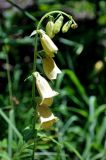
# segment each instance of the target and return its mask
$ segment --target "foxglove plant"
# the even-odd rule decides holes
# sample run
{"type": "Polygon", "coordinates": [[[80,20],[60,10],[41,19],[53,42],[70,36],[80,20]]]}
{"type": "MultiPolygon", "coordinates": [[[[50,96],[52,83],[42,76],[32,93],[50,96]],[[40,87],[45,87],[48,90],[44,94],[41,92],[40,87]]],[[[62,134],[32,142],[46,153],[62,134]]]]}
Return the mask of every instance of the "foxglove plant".
{"type": "MultiPolygon", "coordinates": [[[[33,78],[32,93],[33,105],[35,112],[35,116],[34,121],[33,128],[36,129],[36,126],[35,126],[38,120],[38,116],[39,118],[40,124],[40,128],[45,129],[50,129],[55,122],[56,122],[58,118],[54,116],[54,115],[51,110],[50,107],[53,103],[53,101],[54,97],[58,95],[59,93],[52,89],[48,82],[36,69],[36,63],[37,57],[40,52],[39,50],[39,53],[37,48],[38,44],[38,37],[40,38],[40,42],[43,50],[42,54],[40,56],[42,60],[43,70],[45,74],[46,77],[50,80],[58,79],[57,78],[58,74],[61,74],[61,71],[56,64],[53,58],[54,58],[58,51],[58,47],[55,44],[51,38],[52,38],[58,33],[59,33],[61,29],[63,33],[66,33],[70,28],[74,29],[77,28],[77,25],[73,18],[69,15],[64,12],[60,11],[53,11],[44,15],[39,22],[36,30],[34,30],[31,34],[31,36],[35,36],[34,58],[33,68],[33,72],[32,74],[33,78]],[[45,19],[46,19],[49,18],[49,20],[46,25],[45,28],[46,31],[44,31],[41,27],[41,25],[45,19]],[[39,94],[39,97],[35,98],[35,83],[39,94]],[[68,21],[64,24],[63,25],[65,16],[66,17],[68,18],[68,21]],[[54,17],[56,16],[57,18],[54,17]],[[56,19],[55,21],[53,20],[56,19]],[[36,104],[36,109],[35,107],[36,104]]],[[[36,144],[36,139],[37,133],[34,138],[34,147],[36,144]]],[[[34,154],[33,152],[33,156],[34,158],[34,154]]]]}
{"type": "MultiPolygon", "coordinates": [[[[77,28],[77,24],[76,23],[71,16],[61,11],[52,11],[43,16],[39,22],[36,30],[34,30],[31,34],[31,36],[36,36],[35,39],[36,39],[35,44],[34,57],[33,74],[32,72],[33,78],[33,87],[32,92],[34,107],[35,105],[35,83],[39,94],[39,99],[41,100],[37,100],[37,104],[36,115],[38,115],[41,120],[41,124],[42,124],[41,111],[41,109],[44,114],[45,113],[47,112],[43,112],[43,110],[47,110],[47,108],[51,106],[53,102],[53,98],[59,94],[59,93],[53,90],[50,86],[47,80],[42,76],[40,74],[37,70],[36,72],[36,59],[38,54],[37,47],[38,40],[38,36],[40,37],[40,41],[44,52],[43,51],[42,59],[43,69],[46,76],[49,80],[52,80],[57,79],[57,75],[61,73],[61,71],[57,66],[53,58],[58,51],[58,49],[56,45],[54,43],[51,38],[52,38],[56,35],[55,34],[59,33],[62,28],[62,32],[65,33],[71,28],[77,28]],[[47,18],[49,18],[49,20],[46,25],[46,32],[43,30],[42,30],[41,26],[42,22],[47,18]],[[54,14],[60,14],[56,16],[58,17],[54,23],[54,18],[52,15],[54,14]],[[64,25],[63,22],[65,15],[68,19],[68,20],[64,25]],[[40,107],[40,112],[39,110],[40,107]]],[[[48,123],[49,119],[48,117],[48,120],[44,118],[43,121],[43,123],[48,123]]],[[[48,128],[52,125],[48,125],[48,126],[42,128],[46,129],[48,128]]],[[[51,122],[51,119],[50,120],[51,122]]]]}

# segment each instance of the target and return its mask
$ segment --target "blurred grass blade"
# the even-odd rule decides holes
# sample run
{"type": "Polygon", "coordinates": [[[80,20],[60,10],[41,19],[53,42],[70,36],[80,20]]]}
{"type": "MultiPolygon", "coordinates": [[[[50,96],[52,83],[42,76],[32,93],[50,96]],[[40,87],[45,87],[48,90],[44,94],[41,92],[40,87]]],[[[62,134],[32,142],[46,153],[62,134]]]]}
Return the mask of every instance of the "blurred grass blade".
{"type": "Polygon", "coordinates": [[[80,107],[83,107],[85,105],[76,97],[74,89],[73,89],[69,87],[66,87],[62,89],[61,92],[62,93],[63,93],[65,94],[63,96],[67,95],[69,98],[70,99],[76,104],[80,107]],[[63,91],[64,91],[65,92],[63,92],[63,91]]]}
{"type": "Polygon", "coordinates": [[[92,141],[90,136],[89,133],[86,137],[86,141],[85,139],[86,143],[86,144],[84,148],[83,156],[84,160],[86,159],[90,159],[90,152],[92,144],[92,141]]]}
{"type": "Polygon", "coordinates": [[[74,41],[68,39],[62,38],[58,39],[60,40],[60,42],[68,46],[76,48],[75,49],[75,53],[78,55],[80,55],[82,53],[84,46],[80,43],[78,43],[74,41]]]}
{"type": "Polygon", "coordinates": [[[105,111],[106,111],[106,104],[105,104],[98,106],[98,107],[95,112],[95,117],[97,117],[102,113],[105,111]]]}
{"type": "Polygon", "coordinates": [[[77,77],[73,71],[67,69],[63,71],[66,75],[68,75],[71,80],[74,84],[79,92],[79,93],[83,99],[86,103],[87,105],[88,103],[88,98],[84,88],[79,81],[77,77]]]}
{"type": "MultiPolygon", "coordinates": [[[[12,157],[12,152],[13,138],[13,130],[10,124],[8,127],[8,149],[9,157],[12,157]]],[[[13,125],[14,123],[14,111],[12,108],[9,112],[9,120],[10,120],[13,125]]],[[[14,125],[14,127],[15,127],[15,126],[14,125]]]]}
{"type": "Polygon", "coordinates": [[[65,147],[71,152],[74,152],[75,154],[79,159],[79,160],[83,160],[82,156],[80,154],[74,147],[75,146],[73,146],[68,142],[64,142],[65,147]]]}
{"type": "Polygon", "coordinates": [[[49,139],[53,142],[59,146],[61,146],[61,143],[60,143],[53,138],[51,137],[47,138],[49,139]]]}
{"type": "Polygon", "coordinates": [[[70,110],[86,118],[88,117],[88,113],[82,109],[76,108],[71,108],[70,110]]]}
{"type": "Polygon", "coordinates": [[[86,144],[84,149],[83,156],[84,158],[88,158],[89,159],[90,158],[90,154],[92,145],[92,141],[94,140],[95,126],[96,128],[97,119],[95,119],[95,115],[96,101],[96,97],[95,96],[91,96],[89,99],[89,117],[86,125],[88,129],[88,133],[89,133],[86,137],[86,144]]]}
{"type": "Polygon", "coordinates": [[[93,158],[92,156],[92,160],[105,160],[105,158],[103,154],[104,153],[98,153],[100,154],[96,154],[93,158]],[[103,157],[104,157],[104,158],[103,159],[103,157]]]}
{"type": "Polygon", "coordinates": [[[3,150],[1,154],[0,152],[0,160],[11,160],[6,153],[7,152],[3,152],[3,150]]]}
{"type": "Polygon", "coordinates": [[[105,138],[106,140],[106,114],[105,116],[100,127],[99,128],[98,132],[96,136],[97,136],[97,141],[100,145],[102,142],[103,138],[105,138]]]}
{"type": "Polygon", "coordinates": [[[64,135],[65,131],[68,130],[68,129],[73,122],[78,120],[78,117],[77,116],[74,116],[70,117],[63,127],[60,132],[61,132],[62,135],[64,135]]]}
{"type": "Polygon", "coordinates": [[[95,118],[95,114],[96,102],[96,97],[95,96],[91,96],[89,99],[89,121],[91,122],[95,119],[94,116],[95,118]]]}
{"type": "Polygon", "coordinates": [[[26,11],[15,3],[11,0],[6,0],[6,1],[15,7],[22,12],[22,13],[35,22],[36,20],[36,18],[28,12],[26,11]]]}
{"type": "Polygon", "coordinates": [[[1,108],[0,110],[0,114],[4,119],[11,127],[14,131],[16,134],[18,138],[19,136],[20,141],[22,138],[22,136],[15,126],[14,126],[6,115],[2,110],[1,108]]]}
{"type": "Polygon", "coordinates": [[[32,45],[32,47],[34,43],[33,39],[32,39],[28,37],[21,38],[13,39],[7,37],[2,39],[1,38],[1,43],[2,43],[10,45],[18,46],[19,45],[32,45]]]}
{"type": "Polygon", "coordinates": [[[60,143],[53,138],[54,137],[48,136],[45,134],[37,133],[37,134],[41,139],[44,138],[48,138],[46,139],[50,140],[56,144],[60,146],[61,146],[61,143],[60,143]]]}
{"type": "Polygon", "coordinates": [[[56,89],[60,89],[60,87],[62,83],[64,76],[63,70],[62,73],[58,75],[58,78],[56,82],[56,89]]]}

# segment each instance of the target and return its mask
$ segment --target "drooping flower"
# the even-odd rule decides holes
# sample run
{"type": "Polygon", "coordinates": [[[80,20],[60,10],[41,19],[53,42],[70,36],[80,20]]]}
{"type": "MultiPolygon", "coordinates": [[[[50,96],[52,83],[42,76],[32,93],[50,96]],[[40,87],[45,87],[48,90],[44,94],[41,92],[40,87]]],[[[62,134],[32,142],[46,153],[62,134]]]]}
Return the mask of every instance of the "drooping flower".
{"type": "Polygon", "coordinates": [[[41,38],[40,38],[42,46],[46,54],[50,57],[54,57],[54,53],[57,53],[58,49],[56,45],[54,43],[50,38],[49,36],[44,33],[44,30],[42,33],[42,30],[40,30],[41,38]]]}
{"type": "Polygon", "coordinates": [[[42,101],[47,98],[51,98],[59,94],[59,93],[53,90],[52,89],[46,79],[39,74],[39,72],[34,72],[33,75],[36,79],[36,85],[39,93],[42,99],[42,101]]]}
{"type": "Polygon", "coordinates": [[[41,127],[41,128],[45,129],[49,129],[57,120],[57,116],[56,118],[52,112],[51,112],[50,108],[49,108],[46,106],[37,106],[37,111],[40,119],[41,127]]]}
{"type": "Polygon", "coordinates": [[[57,75],[61,73],[61,71],[57,66],[54,60],[53,59],[53,58],[47,56],[43,58],[43,69],[45,73],[48,78],[48,79],[52,80],[57,78],[57,75]]]}

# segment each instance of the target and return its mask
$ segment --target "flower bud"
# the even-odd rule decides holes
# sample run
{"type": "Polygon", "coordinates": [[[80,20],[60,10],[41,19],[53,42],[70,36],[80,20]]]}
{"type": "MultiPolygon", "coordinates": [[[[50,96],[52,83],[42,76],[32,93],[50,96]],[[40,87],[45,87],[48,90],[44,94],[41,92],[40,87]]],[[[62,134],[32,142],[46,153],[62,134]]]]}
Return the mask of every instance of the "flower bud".
{"type": "Polygon", "coordinates": [[[43,101],[45,98],[51,98],[59,94],[59,93],[53,90],[52,89],[46,79],[42,77],[39,73],[40,72],[34,72],[33,75],[36,79],[36,85],[39,93],[43,101]]]}
{"type": "Polygon", "coordinates": [[[48,129],[56,122],[57,118],[57,116],[56,118],[52,112],[51,112],[50,108],[49,108],[46,106],[42,107],[44,106],[37,106],[37,111],[40,119],[41,127],[41,128],[46,129],[48,129]]]}
{"type": "Polygon", "coordinates": [[[54,43],[49,37],[49,36],[44,33],[41,33],[41,43],[44,50],[47,55],[51,57],[54,57],[54,53],[57,53],[58,49],[56,45],[54,43]]]}
{"type": "Polygon", "coordinates": [[[79,26],[75,23],[71,25],[72,30],[73,29],[75,29],[79,26]]]}
{"type": "Polygon", "coordinates": [[[46,26],[46,31],[47,35],[51,38],[53,38],[55,35],[53,31],[54,27],[54,23],[51,19],[50,22],[49,20],[46,26]]]}
{"type": "Polygon", "coordinates": [[[62,28],[62,32],[65,33],[68,31],[71,26],[72,22],[72,20],[68,21],[64,24],[62,28]]]}
{"type": "Polygon", "coordinates": [[[96,72],[97,73],[101,72],[103,70],[104,66],[103,62],[100,60],[96,62],[94,66],[94,68],[96,72]]]}
{"type": "Polygon", "coordinates": [[[54,26],[54,34],[57,34],[60,30],[62,26],[64,17],[62,15],[55,21],[54,26]]]}
{"type": "Polygon", "coordinates": [[[46,56],[47,57],[43,58],[43,69],[45,73],[48,78],[48,79],[52,80],[57,78],[57,74],[60,74],[61,72],[61,71],[57,66],[54,60],[53,59],[53,58],[46,56]]]}

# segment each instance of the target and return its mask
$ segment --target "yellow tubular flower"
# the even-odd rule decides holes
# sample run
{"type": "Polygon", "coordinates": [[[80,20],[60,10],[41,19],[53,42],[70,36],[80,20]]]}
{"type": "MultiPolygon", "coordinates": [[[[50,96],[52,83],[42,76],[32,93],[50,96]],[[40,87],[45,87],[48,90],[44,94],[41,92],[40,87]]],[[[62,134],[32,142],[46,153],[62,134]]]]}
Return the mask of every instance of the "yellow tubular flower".
{"type": "Polygon", "coordinates": [[[51,57],[54,57],[54,53],[57,53],[58,49],[56,45],[54,43],[50,38],[49,36],[42,32],[41,33],[41,40],[40,38],[42,46],[46,54],[51,57]]]}
{"type": "Polygon", "coordinates": [[[57,116],[56,118],[52,112],[51,112],[50,108],[49,108],[46,106],[37,106],[37,111],[40,119],[41,127],[41,128],[46,129],[48,129],[56,122],[57,118],[57,116]]]}
{"type": "Polygon", "coordinates": [[[57,78],[57,74],[60,74],[61,72],[61,71],[57,66],[54,60],[53,59],[53,58],[46,56],[47,57],[43,58],[43,69],[45,73],[48,78],[48,79],[52,80],[57,78]]]}
{"type": "Polygon", "coordinates": [[[34,72],[33,75],[36,79],[36,85],[39,93],[42,99],[42,101],[46,98],[51,98],[59,94],[59,93],[53,90],[52,89],[46,79],[42,77],[39,73],[40,72],[34,72]]]}

